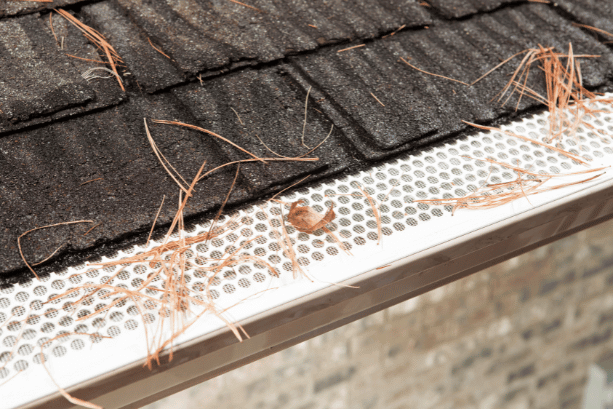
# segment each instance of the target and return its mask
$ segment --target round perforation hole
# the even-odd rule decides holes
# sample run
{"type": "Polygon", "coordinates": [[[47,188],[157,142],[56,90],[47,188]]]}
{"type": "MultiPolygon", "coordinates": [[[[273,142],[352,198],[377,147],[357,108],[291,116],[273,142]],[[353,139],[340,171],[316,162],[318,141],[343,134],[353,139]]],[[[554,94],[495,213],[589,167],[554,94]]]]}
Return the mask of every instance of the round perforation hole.
{"type": "Polygon", "coordinates": [[[75,285],[81,283],[83,279],[83,276],[75,274],[69,277],[69,281],[70,283],[75,285]]]}
{"type": "Polygon", "coordinates": [[[133,319],[130,319],[124,323],[124,328],[128,330],[133,330],[137,328],[138,328],[139,322],[133,319]]]}
{"type": "Polygon", "coordinates": [[[14,307],[11,311],[11,314],[16,317],[20,317],[24,315],[26,313],[26,309],[22,306],[16,306],[18,307],[14,307]]]}
{"type": "Polygon", "coordinates": [[[27,361],[23,360],[18,360],[14,365],[14,367],[15,371],[19,372],[24,371],[28,368],[29,365],[27,361]]]}
{"type": "Polygon", "coordinates": [[[64,356],[67,352],[67,348],[62,345],[59,345],[52,348],[52,354],[56,357],[60,357],[64,356]]]}
{"type": "Polygon", "coordinates": [[[23,292],[20,292],[15,295],[15,299],[17,302],[22,303],[28,300],[29,296],[29,294],[25,292],[21,291],[23,292]]]}
{"type": "Polygon", "coordinates": [[[0,379],[3,379],[9,376],[9,372],[10,373],[8,369],[4,367],[3,367],[1,368],[0,369],[0,379]]]}
{"type": "Polygon", "coordinates": [[[70,345],[71,349],[76,350],[80,350],[84,348],[85,346],[85,342],[81,339],[75,339],[71,341],[70,345]]]}
{"type": "Polygon", "coordinates": [[[119,327],[117,326],[112,326],[107,329],[107,333],[109,336],[114,338],[115,337],[119,336],[121,333],[121,331],[119,327]]]}

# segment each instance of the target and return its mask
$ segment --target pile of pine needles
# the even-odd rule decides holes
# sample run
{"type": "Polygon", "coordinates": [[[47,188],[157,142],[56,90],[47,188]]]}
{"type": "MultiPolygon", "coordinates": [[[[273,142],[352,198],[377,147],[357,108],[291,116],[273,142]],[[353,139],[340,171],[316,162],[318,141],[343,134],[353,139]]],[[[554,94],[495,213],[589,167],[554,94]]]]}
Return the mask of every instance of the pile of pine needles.
{"type": "MultiPolygon", "coordinates": [[[[575,136],[579,125],[595,129],[585,118],[599,112],[606,112],[590,107],[595,102],[612,103],[612,98],[600,98],[594,93],[583,87],[580,58],[598,58],[600,55],[574,55],[572,44],[570,42],[567,54],[554,51],[553,47],[544,47],[540,45],[536,48],[523,51],[524,56],[508,82],[498,95],[498,101],[502,101],[507,93],[507,98],[503,101],[504,105],[513,95],[517,95],[516,110],[524,96],[534,99],[547,107],[549,112],[549,141],[561,140],[564,135],[575,136]],[[529,74],[534,64],[540,64],[539,68],[544,74],[547,95],[542,95],[527,86],[529,74]]],[[[472,85],[484,77],[478,79],[472,85]]]]}
{"type": "MultiPolygon", "coordinates": [[[[241,163],[250,162],[291,161],[317,161],[318,157],[307,157],[328,139],[333,130],[319,143],[305,153],[295,157],[279,155],[272,157],[259,157],[220,135],[200,127],[175,121],[153,120],[157,123],[190,128],[219,139],[247,155],[249,159],[233,161],[206,171],[204,161],[189,184],[157,146],[145,118],[144,125],[147,138],[155,155],[167,173],[179,188],[179,199],[178,208],[162,242],[147,251],[115,261],[91,264],[92,269],[80,274],[87,274],[93,270],[122,267],[102,283],[86,282],[49,299],[47,303],[56,302],[63,299],[77,299],[70,302],[69,315],[77,315],[77,322],[105,316],[115,307],[130,304],[136,308],[143,323],[146,341],[147,357],[144,365],[151,369],[154,363],[160,364],[161,354],[168,351],[168,361],[173,360],[173,351],[176,340],[204,315],[212,314],[222,320],[240,342],[250,337],[241,326],[225,317],[225,311],[217,306],[211,286],[220,281],[223,271],[247,264],[251,264],[258,268],[266,268],[271,276],[278,276],[278,270],[262,258],[245,252],[246,248],[262,235],[229,246],[221,256],[213,258],[199,257],[195,259],[187,256],[191,246],[198,243],[208,244],[211,240],[241,228],[244,220],[238,220],[238,216],[230,217],[223,223],[218,222],[237,181],[241,163]],[[206,233],[186,237],[183,212],[188,201],[193,195],[199,181],[214,172],[231,165],[236,165],[236,173],[227,195],[206,233]],[[132,265],[148,265],[153,271],[132,290],[122,284],[113,285],[114,279],[123,272],[123,268],[132,265]],[[204,283],[189,285],[190,273],[204,279],[204,283]],[[88,308],[97,300],[102,301],[92,313],[88,308]]],[[[271,223],[272,236],[277,238],[285,256],[292,260],[293,266],[298,266],[297,276],[307,276],[300,267],[284,224],[283,217],[277,228],[271,223]]],[[[37,230],[68,224],[92,223],[91,219],[72,222],[58,223],[29,230],[18,237],[18,247],[23,260],[30,271],[38,278],[32,264],[28,263],[21,249],[21,239],[28,234],[37,230]]],[[[74,404],[99,409],[97,405],[75,398],[58,386],[60,393],[74,404]]],[[[153,222],[146,246],[147,247],[164,202],[164,198],[153,222]]],[[[25,328],[28,320],[34,317],[28,314],[25,320],[16,323],[25,328]]],[[[97,334],[77,334],[98,338],[105,338],[97,334]]],[[[301,223],[302,218],[292,218],[293,224],[301,223]]],[[[43,261],[51,258],[61,246],[43,261]]],[[[44,365],[44,355],[41,348],[41,359],[44,365]]],[[[310,208],[312,217],[318,215],[310,208]]],[[[45,346],[54,341],[57,337],[48,341],[45,346]]],[[[317,228],[324,228],[325,222],[317,228]]],[[[64,337],[71,334],[60,334],[64,337]]]]}

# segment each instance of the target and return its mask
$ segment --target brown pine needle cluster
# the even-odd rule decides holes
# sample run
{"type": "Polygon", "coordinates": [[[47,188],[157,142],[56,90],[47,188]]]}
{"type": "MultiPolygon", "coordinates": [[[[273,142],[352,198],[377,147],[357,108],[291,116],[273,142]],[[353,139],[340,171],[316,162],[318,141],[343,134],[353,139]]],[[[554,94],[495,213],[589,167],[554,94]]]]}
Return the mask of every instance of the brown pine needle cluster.
{"type": "Polygon", "coordinates": [[[583,119],[585,115],[593,116],[598,112],[604,112],[590,107],[589,103],[596,101],[612,103],[612,99],[598,99],[596,94],[589,91],[583,86],[581,70],[579,58],[596,58],[601,56],[595,55],[574,55],[573,48],[570,42],[567,54],[556,52],[553,47],[544,48],[540,45],[535,49],[527,49],[523,58],[506,85],[498,95],[500,101],[509,94],[503,103],[505,104],[514,94],[518,95],[516,109],[524,96],[532,98],[548,107],[549,113],[549,140],[559,140],[564,135],[574,135],[580,125],[587,125],[587,121],[583,119]],[[542,95],[527,86],[528,77],[533,64],[540,64],[539,68],[544,73],[547,95],[542,95]]]}
{"type": "Polygon", "coordinates": [[[571,42],[567,53],[562,53],[555,51],[554,47],[544,47],[540,45],[536,48],[524,50],[511,56],[488,71],[470,84],[456,79],[425,71],[411,64],[402,57],[402,62],[414,69],[425,74],[441,78],[471,87],[516,57],[523,56],[521,61],[513,73],[509,81],[495,97],[504,105],[510,100],[512,96],[517,95],[516,110],[524,96],[529,97],[547,106],[550,114],[549,119],[550,126],[549,141],[560,140],[563,135],[575,135],[579,126],[583,125],[603,134],[604,132],[596,129],[584,119],[586,115],[591,116],[604,111],[593,108],[591,104],[595,102],[612,103],[612,98],[599,98],[598,95],[588,90],[583,86],[580,59],[585,58],[598,58],[600,55],[574,55],[571,42]],[[527,85],[531,69],[537,65],[544,74],[547,95],[542,95],[527,85]]]}
{"type": "Polygon", "coordinates": [[[564,174],[557,174],[537,173],[512,165],[490,159],[477,159],[465,156],[463,157],[487,162],[513,171],[518,175],[514,181],[492,184],[488,183],[489,174],[485,182],[481,187],[465,196],[445,199],[435,199],[415,200],[415,202],[436,205],[445,205],[452,206],[452,216],[456,210],[464,208],[474,210],[480,210],[498,207],[522,198],[529,200],[528,196],[588,182],[599,177],[601,173],[579,181],[564,183],[552,186],[543,186],[553,178],[571,176],[598,172],[605,169],[605,167],[564,174]]]}
{"type": "Polygon", "coordinates": [[[96,30],[86,25],[73,16],[68,12],[62,9],[58,9],[55,11],[67,20],[81,31],[85,37],[97,47],[105,56],[109,65],[114,73],[122,90],[125,91],[121,78],[118,73],[116,66],[123,63],[121,57],[107,41],[103,35],[96,30]]]}
{"type": "MultiPolygon", "coordinates": [[[[472,86],[516,57],[524,55],[520,63],[513,73],[511,78],[496,97],[505,104],[514,94],[518,95],[517,107],[524,96],[532,98],[547,106],[549,111],[549,133],[548,142],[562,139],[563,135],[574,135],[581,125],[602,133],[585,120],[585,116],[594,116],[597,112],[605,112],[590,105],[595,102],[612,103],[612,98],[601,98],[584,88],[583,84],[579,58],[595,58],[600,57],[595,55],[574,55],[572,45],[569,44],[568,54],[556,52],[553,47],[544,48],[541,44],[538,48],[525,50],[511,56],[468,85],[472,86]],[[539,69],[544,73],[547,93],[545,97],[527,86],[530,70],[535,65],[539,65],[539,69]]],[[[452,214],[459,208],[476,209],[485,209],[497,207],[528,196],[565,187],[588,182],[600,176],[600,174],[579,181],[551,186],[543,186],[550,180],[557,177],[597,172],[605,168],[601,168],[567,174],[539,174],[511,165],[489,159],[481,159],[493,164],[513,170],[518,175],[515,181],[493,184],[486,183],[475,191],[464,197],[444,199],[415,200],[416,202],[438,205],[449,205],[453,207],[452,214]]],[[[467,124],[480,129],[497,131],[543,147],[565,156],[580,164],[588,165],[584,159],[560,148],[546,143],[494,127],[484,126],[462,121],[467,124]]],[[[460,83],[460,81],[421,70],[402,60],[408,65],[424,73],[460,83]]]]}

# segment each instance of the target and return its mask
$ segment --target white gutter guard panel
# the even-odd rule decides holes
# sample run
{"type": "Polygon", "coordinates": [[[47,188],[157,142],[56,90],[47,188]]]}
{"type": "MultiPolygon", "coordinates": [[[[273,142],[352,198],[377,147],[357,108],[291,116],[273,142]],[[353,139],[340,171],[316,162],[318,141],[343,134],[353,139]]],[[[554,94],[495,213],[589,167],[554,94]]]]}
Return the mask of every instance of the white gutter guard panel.
{"type": "MultiPolygon", "coordinates": [[[[135,408],[270,354],[571,233],[612,217],[612,168],[597,173],[556,178],[547,183],[554,185],[582,180],[602,172],[602,176],[585,183],[533,195],[496,208],[484,210],[458,209],[452,217],[451,207],[417,204],[413,200],[464,196],[486,183],[510,182],[518,177],[512,170],[464,157],[489,158],[536,172],[559,174],[589,169],[554,151],[498,132],[485,132],[412,154],[361,173],[285,195],[281,199],[290,203],[300,199],[322,214],[333,201],[337,218],[328,227],[347,245],[354,256],[347,255],[326,234],[304,234],[287,225],[300,264],[313,279],[293,279],[291,261],[285,258],[272,232],[265,211],[272,220],[279,214],[279,204],[261,203],[240,212],[241,227],[209,242],[192,245],[188,258],[218,258],[228,249],[258,235],[262,236],[246,247],[245,252],[262,258],[280,271],[280,278],[272,277],[267,270],[250,264],[225,270],[211,288],[218,306],[228,320],[241,323],[251,338],[240,343],[217,316],[205,315],[176,341],[172,363],[165,357],[151,370],[143,367],[147,352],[144,325],[137,309],[129,303],[118,304],[106,314],[83,321],[75,321],[111,301],[98,298],[93,304],[72,311],[67,298],[44,303],[78,284],[104,282],[120,269],[124,269],[113,282],[134,289],[153,269],[146,264],[109,267],[97,271],[82,265],[29,283],[0,290],[0,408],[62,408],[75,407],[63,397],[41,364],[40,345],[63,333],[98,333],[109,337],[92,342],[90,337],[73,335],[56,340],[45,348],[46,365],[56,382],[76,397],[110,408],[135,408]],[[378,246],[377,222],[367,199],[339,194],[360,193],[359,185],[381,204],[382,239],[378,246]]],[[[600,108],[609,111],[586,119],[594,127],[608,133],[607,137],[583,126],[559,146],[586,159],[593,169],[612,164],[613,107],[601,104],[600,108]]],[[[548,132],[547,112],[502,128],[540,141],[548,132]]],[[[194,289],[202,285],[206,278],[195,269],[185,273],[194,289]]],[[[146,313],[150,333],[157,328],[158,314],[146,313]]],[[[114,258],[119,259],[148,249],[137,247],[114,258]]],[[[187,233],[187,237],[207,231],[207,224],[187,233]]]]}

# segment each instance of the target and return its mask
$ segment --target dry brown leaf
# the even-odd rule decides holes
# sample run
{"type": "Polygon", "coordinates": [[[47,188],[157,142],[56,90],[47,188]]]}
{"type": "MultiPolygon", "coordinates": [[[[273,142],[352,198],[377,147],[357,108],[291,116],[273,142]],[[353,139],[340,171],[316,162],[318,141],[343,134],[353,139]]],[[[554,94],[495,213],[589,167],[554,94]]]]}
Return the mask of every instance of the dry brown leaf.
{"type": "Polygon", "coordinates": [[[297,206],[304,202],[301,200],[298,201],[291,203],[291,207],[288,216],[288,222],[299,231],[310,234],[312,234],[317,230],[334,220],[335,216],[332,203],[328,212],[324,215],[319,214],[312,208],[308,206],[297,206]]]}
{"type": "Polygon", "coordinates": [[[330,208],[325,215],[321,215],[309,206],[297,206],[304,201],[299,200],[290,204],[291,206],[288,216],[288,220],[291,225],[299,231],[309,234],[312,234],[319,229],[321,229],[338,244],[340,248],[348,254],[351,255],[345,244],[341,242],[333,232],[325,226],[333,220],[334,220],[335,216],[332,202],[330,208]]]}

